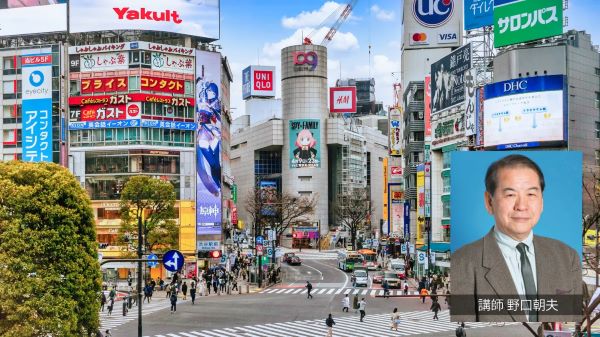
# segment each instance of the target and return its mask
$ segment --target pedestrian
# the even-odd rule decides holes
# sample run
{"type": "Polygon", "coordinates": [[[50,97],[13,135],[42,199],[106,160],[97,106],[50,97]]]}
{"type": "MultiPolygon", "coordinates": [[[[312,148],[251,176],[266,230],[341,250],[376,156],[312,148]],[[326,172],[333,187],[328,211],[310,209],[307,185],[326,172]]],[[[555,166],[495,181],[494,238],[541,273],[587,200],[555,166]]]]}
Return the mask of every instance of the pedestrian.
{"type": "Polygon", "coordinates": [[[113,288],[115,287],[111,288],[111,289],[109,293],[109,299],[110,299],[114,300],[116,296],[116,290],[113,288]]]}
{"type": "Polygon", "coordinates": [[[311,285],[310,281],[307,281],[307,283],[305,287],[307,288],[307,299],[312,299],[313,297],[311,294],[311,292],[313,288],[312,283],[311,285]]]}
{"type": "Polygon", "coordinates": [[[192,281],[190,289],[190,294],[192,302],[192,306],[195,302],[196,292],[196,282],[192,281]]]}
{"type": "Polygon", "coordinates": [[[212,278],[212,282],[214,294],[218,292],[218,279],[214,272],[213,271],[212,278]]]}
{"type": "Polygon", "coordinates": [[[422,303],[426,303],[425,302],[426,297],[430,294],[429,293],[426,288],[422,288],[420,292],[421,298],[422,299],[422,303]]]}
{"type": "Polygon", "coordinates": [[[455,331],[455,333],[456,337],[465,337],[467,336],[465,328],[465,326],[464,322],[461,322],[460,326],[457,327],[455,331]]]}
{"type": "Polygon", "coordinates": [[[349,310],[349,302],[350,304],[349,296],[347,293],[344,298],[342,300],[342,305],[343,307],[342,311],[348,312],[349,310]]]}
{"type": "Polygon", "coordinates": [[[102,290],[101,295],[101,309],[102,313],[104,311],[104,307],[107,301],[107,299],[106,295],[102,290]]]}
{"type": "Polygon", "coordinates": [[[114,303],[114,298],[110,298],[108,304],[109,304],[108,307],[108,316],[111,316],[112,314],[114,303]]]}
{"type": "Polygon", "coordinates": [[[239,291],[237,283],[238,283],[237,276],[233,275],[232,275],[231,279],[232,289],[230,290],[235,291],[235,290],[239,291]]]}
{"type": "Polygon", "coordinates": [[[450,309],[450,300],[451,302],[450,295],[451,295],[449,290],[446,290],[445,302],[447,305],[448,309],[450,309]]]}
{"type": "Polygon", "coordinates": [[[384,292],[383,297],[386,298],[386,297],[389,298],[389,294],[390,292],[389,287],[390,289],[389,284],[387,280],[384,280],[383,282],[383,286],[384,292]]]}
{"type": "Polygon", "coordinates": [[[359,305],[358,294],[355,294],[354,298],[353,299],[353,308],[355,313],[359,312],[358,311],[359,305]]]}
{"type": "Polygon", "coordinates": [[[438,301],[436,300],[434,301],[432,301],[432,306],[431,304],[430,310],[434,312],[434,314],[433,319],[438,320],[439,320],[438,315],[438,313],[441,309],[441,307],[438,301]]]}
{"type": "Polygon", "coordinates": [[[105,332],[105,336],[103,337],[112,337],[112,335],[109,329],[108,328],[105,332]]]}
{"type": "Polygon", "coordinates": [[[394,308],[391,317],[391,329],[397,331],[398,331],[398,326],[400,322],[400,315],[397,308],[394,308]]]}
{"type": "Polygon", "coordinates": [[[171,294],[172,286],[172,284],[170,284],[166,286],[166,298],[170,298],[171,294]]]}
{"type": "Polygon", "coordinates": [[[336,324],[332,317],[332,316],[331,312],[328,316],[328,317],[325,322],[328,328],[328,330],[327,337],[333,337],[333,325],[335,325],[336,324]]]}
{"type": "Polygon", "coordinates": [[[144,292],[143,303],[146,302],[147,299],[148,303],[150,302],[150,294],[151,288],[149,284],[146,284],[143,290],[144,292]]]}
{"type": "Polygon", "coordinates": [[[360,322],[363,322],[363,320],[366,314],[365,307],[366,309],[366,303],[364,298],[363,297],[359,303],[360,318],[360,322]]]}
{"type": "Polygon", "coordinates": [[[201,282],[202,282],[201,287],[201,295],[204,296],[208,296],[208,295],[210,292],[210,286],[207,286],[206,281],[206,279],[202,279],[201,282]]]}
{"type": "Polygon", "coordinates": [[[160,290],[163,291],[164,289],[164,284],[165,284],[164,280],[159,278],[159,282],[160,290]]]}
{"type": "Polygon", "coordinates": [[[183,296],[183,300],[186,300],[187,298],[187,293],[188,287],[186,282],[184,282],[181,289],[182,291],[183,296]]]}
{"type": "Polygon", "coordinates": [[[178,298],[176,289],[175,288],[171,290],[170,303],[171,301],[171,314],[175,314],[173,313],[176,312],[176,306],[178,298]]]}

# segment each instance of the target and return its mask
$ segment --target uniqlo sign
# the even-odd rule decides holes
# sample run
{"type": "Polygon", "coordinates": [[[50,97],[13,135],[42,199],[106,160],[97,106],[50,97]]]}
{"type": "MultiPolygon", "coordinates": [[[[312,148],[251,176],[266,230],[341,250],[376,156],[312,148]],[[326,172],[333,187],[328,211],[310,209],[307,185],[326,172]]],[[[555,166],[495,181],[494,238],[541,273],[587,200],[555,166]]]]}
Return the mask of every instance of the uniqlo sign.
{"type": "Polygon", "coordinates": [[[351,87],[334,87],[330,88],[330,113],[356,113],[356,87],[351,87]]]}
{"type": "Polygon", "coordinates": [[[262,97],[275,97],[275,67],[271,66],[249,66],[243,70],[242,78],[243,92],[243,100],[253,96],[262,97]]]}

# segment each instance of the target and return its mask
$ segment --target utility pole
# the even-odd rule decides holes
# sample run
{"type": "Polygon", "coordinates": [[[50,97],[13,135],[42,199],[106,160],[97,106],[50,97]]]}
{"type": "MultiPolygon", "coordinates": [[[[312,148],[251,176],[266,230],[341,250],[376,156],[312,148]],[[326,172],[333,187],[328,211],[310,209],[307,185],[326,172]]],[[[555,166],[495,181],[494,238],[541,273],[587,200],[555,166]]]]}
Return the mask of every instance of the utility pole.
{"type": "Polygon", "coordinates": [[[142,277],[142,257],[143,259],[142,244],[143,237],[142,234],[142,221],[141,214],[138,218],[138,266],[137,289],[137,293],[138,299],[137,297],[138,313],[138,337],[142,337],[142,277]]]}

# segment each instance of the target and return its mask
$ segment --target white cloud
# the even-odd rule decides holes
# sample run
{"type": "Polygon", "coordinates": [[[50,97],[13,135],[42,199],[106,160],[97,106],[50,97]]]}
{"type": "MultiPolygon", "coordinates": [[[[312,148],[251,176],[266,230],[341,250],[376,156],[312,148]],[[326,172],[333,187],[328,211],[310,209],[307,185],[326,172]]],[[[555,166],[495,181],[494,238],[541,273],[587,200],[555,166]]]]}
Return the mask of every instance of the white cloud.
{"type": "Polygon", "coordinates": [[[391,21],[395,18],[395,14],[394,11],[387,11],[382,9],[377,5],[373,5],[371,8],[371,13],[373,13],[378,20],[383,21],[391,21]]]}
{"type": "MultiPolygon", "coordinates": [[[[303,37],[310,35],[314,44],[319,44],[323,39],[329,30],[329,28],[321,27],[320,29],[311,34],[310,34],[313,30],[310,28],[297,29],[292,35],[277,42],[270,43],[266,43],[263,48],[263,53],[269,57],[280,57],[281,51],[284,47],[295,45],[302,44],[303,37]]],[[[359,48],[358,40],[354,34],[350,32],[345,33],[343,32],[337,32],[331,42],[327,46],[329,50],[342,51],[357,49],[359,48]]]]}
{"type": "Polygon", "coordinates": [[[318,10],[310,11],[304,11],[296,16],[292,17],[284,17],[282,20],[282,25],[286,28],[317,27],[320,24],[335,11],[336,11],[340,8],[341,4],[333,1],[328,1],[323,4],[318,10]]]}

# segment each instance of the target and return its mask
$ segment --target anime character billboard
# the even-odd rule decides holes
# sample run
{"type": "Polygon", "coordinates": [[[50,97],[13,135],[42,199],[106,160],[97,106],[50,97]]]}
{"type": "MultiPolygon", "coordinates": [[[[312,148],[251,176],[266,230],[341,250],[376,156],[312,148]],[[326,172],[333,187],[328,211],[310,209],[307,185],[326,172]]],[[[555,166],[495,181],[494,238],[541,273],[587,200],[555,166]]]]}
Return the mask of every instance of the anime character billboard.
{"type": "Polygon", "coordinates": [[[316,168],[320,167],[320,138],[319,119],[297,119],[289,121],[290,160],[290,168],[316,168]]]}
{"type": "Polygon", "coordinates": [[[196,58],[196,120],[197,124],[196,145],[196,175],[196,212],[197,234],[221,234],[221,228],[221,103],[219,86],[221,78],[220,53],[197,51],[196,58]]]}

